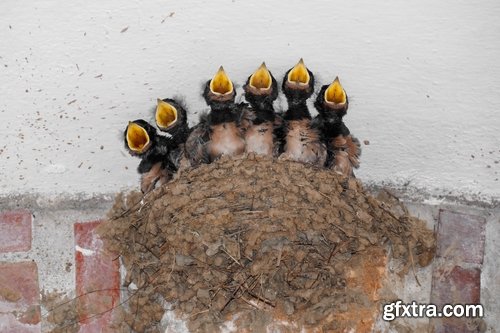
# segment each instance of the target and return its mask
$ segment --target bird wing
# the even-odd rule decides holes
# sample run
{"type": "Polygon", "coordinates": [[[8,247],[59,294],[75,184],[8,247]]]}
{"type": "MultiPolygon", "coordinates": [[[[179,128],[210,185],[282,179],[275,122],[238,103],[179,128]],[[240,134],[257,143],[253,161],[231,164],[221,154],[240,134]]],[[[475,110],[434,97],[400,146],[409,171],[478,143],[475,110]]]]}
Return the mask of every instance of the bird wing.
{"type": "Polygon", "coordinates": [[[153,164],[149,171],[142,174],[141,179],[141,189],[142,193],[146,193],[154,189],[157,184],[162,185],[166,183],[171,179],[172,175],[163,167],[163,163],[159,162],[153,164]]]}
{"type": "Polygon", "coordinates": [[[210,128],[208,120],[208,114],[203,114],[200,116],[200,120],[198,124],[192,128],[192,130],[186,141],[184,150],[187,157],[190,163],[193,167],[197,166],[202,163],[209,163],[210,161],[207,146],[210,140],[210,128]]]}
{"type": "Polygon", "coordinates": [[[153,162],[148,159],[141,159],[141,160],[137,168],[137,172],[140,174],[143,174],[149,171],[150,171],[154,164],[154,162],[153,162]]]}
{"type": "Polygon", "coordinates": [[[361,155],[361,148],[360,141],[355,137],[351,135],[350,135],[346,137],[346,152],[348,153],[349,159],[351,162],[354,168],[359,168],[359,158],[361,155]]]}
{"type": "Polygon", "coordinates": [[[255,113],[249,106],[244,103],[240,103],[237,107],[238,113],[238,119],[237,123],[239,128],[242,133],[243,137],[248,130],[252,125],[255,119],[255,113]]]}
{"type": "Polygon", "coordinates": [[[275,139],[274,150],[274,156],[276,157],[280,155],[284,152],[284,148],[286,141],[286,123],[283,118],[283,113],[280,113],[276,112],[275,116],[274,127],[273,131],[275,139]]]}
{"type": "Polygon", "coordinates": [[[341,149],[347,152],[349,160],[354,168],[359,168],[359,158],[361,155],[361,146],[359,140],[354,136],[350,132],[347,126],[342,121],[341,128],[341,133],[334,141],[334,147],[337,149],[341,149]]]}
{"type": "Polygon", "coordinates": [[[340,150],[335,152],[333,170],[338,173],[346,177],[349,177],[354,176],[351,163],[347,152],[345,151],[340,150]]]}

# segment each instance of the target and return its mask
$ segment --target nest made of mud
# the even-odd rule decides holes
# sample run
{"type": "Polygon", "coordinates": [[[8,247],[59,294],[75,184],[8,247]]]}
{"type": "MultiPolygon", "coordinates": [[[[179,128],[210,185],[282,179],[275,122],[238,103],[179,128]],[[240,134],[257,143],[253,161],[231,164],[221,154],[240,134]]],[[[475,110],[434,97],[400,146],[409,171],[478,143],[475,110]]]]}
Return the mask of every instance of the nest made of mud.
{"type": "Polygon", "coordinates": [[[398,200],[381,201],[368,194],[357,180],[343,178],[332,171],[315,168],[298,163],[251,156],[237,159],[223,158],[214,163],[181,173],[175,180],[144,196],[137,194],[118,198],[107,222],[102,225],[99,231],[108,249],[120,255],[127,272],[124,284],[132,291],[127,310],[133,315],[123,317],[127,325],[136,331],[157,331],[167,302],[178,311],[179,317],[185,318],[191,331],[217,332],[224,321],[239,314],[239,329],[257,327],[260,318],[281,318],[303,327],[320,327],[324,330],[341,331],[346,324],[339,321],[325,319],[348,310],[350,303],[373,302],[362,291],[349,289],[347,272],[364,256],[386,257],[388,253],[407,262],[406,270],[413,264],[427,265],[433,257],[435,245],[433,232],[426,228],[424,222],[410,216],[398,200]]]}

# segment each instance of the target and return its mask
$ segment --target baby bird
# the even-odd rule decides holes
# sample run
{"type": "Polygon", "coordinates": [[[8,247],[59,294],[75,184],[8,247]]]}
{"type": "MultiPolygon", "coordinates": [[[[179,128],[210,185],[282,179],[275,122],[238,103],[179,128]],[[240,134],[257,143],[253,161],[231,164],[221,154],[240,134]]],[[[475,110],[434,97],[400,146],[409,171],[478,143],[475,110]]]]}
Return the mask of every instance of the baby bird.
{"type": "Polygon", "coordinates": [[[171,149],[172,145],[171,139],[157,134],[156,129],[144,120],[140,119],[128,123],[124,133],[124,141],[125,147],[132,156],[140,157],[141,161],[137,170],[141,176],[141,191],[144,193],[151,191],[157,183],[161,185],[167,182],[175,171],[175,167],[168,159],[168,155],[171,149]]]}
{"type": "Polygon", "coordinates": [[[234,103],[236,93],[232,82],[224,70],[222,65],[213,78],[206,83],[203,95],[206,102],[210,107],[210,112],[201,116],[199,124],[194,127],[186,142],[186,152],[189,158],[191,165],[195,166],[201,163],[209,163],[223,155],[237,156],[243,154],[245,150],[245,143],[239,125],[241,117],[241,107],[234,103]]]}
{"type": "Polygon", "coordinates": [[[312,164],[318,166],[323,167],[325,163],[327,155],[326,147],[322,140],[320,131],[313,126],[306,101],[312,95],[314,88],[314,77],[312,72],[307,69],[302,59],[293,67],[287,71],[283,79],[282,88],[288,103],[288,109],[284,115],[284,138],[283,157],[296,161],[312,164]]]}
{"type": "Polygon", "coordinates": [[[178,169],[184,158],[185,154],[185,143],[191,131],[187,121],[187,112],[185,107],[178,101],[174,99],[166,98],[164,99],[157,99],[157,105],[155,109],[155,121],[159,130],[167,134],[171,139],[171,144],[172,148],[169,153],[168,157],[173,165],[178,169]]]}
{"type": "Polygon", "coordinates": [[[159,130],[167,133],[172,137],[175,142],[184,143],[189,135],[190,131],[187,121],[187,112],[184,106],[179,101],[168,98],[163,99],[157,99],[157,106],[155,110],[155,118],[156,124],[159,130]]]}
{"type": "Polygon", "coordinates": [[[277,157],[279,149],[277,142],[275,133],[280,124],[280,118],[274,113],[273,103],[278,96],[278,87],[275,79],[267,68],[264,62],[247,80],[243,88],[245,92],[245,97],[252,108],[244,108],[242,116],[241,128],[243,129],[246,146],[246,152],[252,152],[260,155],[273,156],[277,157]]]}
{"type": "Polygon", "coordinates": [[[321,89],[314,104],[319,113],[317,118],[319,122],[319,126],[322,130],[324,139],[328,150],[328,156],[326,166],[347,177],[354,177],[353,168],[359,168],[359,158],[361,154],[361,147],[358,139],[351,135],[349,130],[342,120],[347,112],[349,102],[347,95],[337,76],[334,81],[329,85],[324,85],[321,89]]]}

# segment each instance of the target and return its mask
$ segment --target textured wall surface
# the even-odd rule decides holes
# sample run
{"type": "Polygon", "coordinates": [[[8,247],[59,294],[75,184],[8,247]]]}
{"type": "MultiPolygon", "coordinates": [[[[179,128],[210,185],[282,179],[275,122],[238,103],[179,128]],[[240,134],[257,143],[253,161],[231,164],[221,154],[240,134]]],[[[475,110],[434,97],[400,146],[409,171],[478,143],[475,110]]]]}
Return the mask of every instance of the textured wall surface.
{"type": "Polygon", "coordinates": [[[40,194],[103,194],[137,186],[136,160],[126,154],[120,136],[128,120],[151,117],[150,111],[157,97],[183,95],[191,113],[191,123],[196,121],[198,112],[206,108],[200,95],[201,86],[222,63],[233,80],[241,85],[263,59],[278,78],[301,57],[316,75],[318,84],[328,83],[338,74],[351,98],[350,111],[345,119],[353,134],[370,143],[363,146],[362,167],[357,173],[362,180],[375,184],[407,185],[431,194],[445,194],[490,200],[500,198],[500,93],[500,2],[495,0],[475,1],[350,1],[201,1],[57,1],[53,0],[25,1],[4,0],[0,4],[0,121],[2,128],[0,143],[0,195],[31,193],[40,194]]]}

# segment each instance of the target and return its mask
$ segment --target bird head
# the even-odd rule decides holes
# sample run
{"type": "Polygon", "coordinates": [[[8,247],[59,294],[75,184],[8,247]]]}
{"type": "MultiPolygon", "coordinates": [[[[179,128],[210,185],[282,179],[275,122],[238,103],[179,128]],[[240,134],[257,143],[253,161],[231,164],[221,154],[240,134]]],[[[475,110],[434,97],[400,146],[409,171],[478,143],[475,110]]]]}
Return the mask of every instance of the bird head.
{"type": "Polygon", "coordinates": [[[283,79],[282,89],[289,103],[302,103],[311,96],[314,90],[314,76],[312,72],[305,66],[303,59],[299,59],[301,60],[292,68],[287,71],[283,79]]]}
{"type": "Polygon", "coordinates": [[[315,106],[318,111],[325,119],[329,120],[333,120],[340,121],[347,111],[348,107],[348,98],[347,94],[342,86],[338,77],[336,77],[334,81],[329,85],[324,85],[319,92],[315,102],[315,106]]]}
{"type": "Polygon", "coordinates": [[[187,126],[187,113],[184,107],[177,101],[173,99],[166,98],[164,99],[157,99],[157,105],[155,111],[155,119],[157,127],[162,131],[168,132],[173,135],[177,127],[187,126]]]}
{"type": "Polygon", "coordinates": [[[207,104],[213,108],[223,108],[233,103],[236,95],[233,83],[232,82],[221,65],[219,69],[216,73],[211,80],[207,81],[204,91],[203,96],[207,104]]]}
{"type": "Polygon", "coordinates": [[[171,103],[167,99],[163,100],[161,99],[157,99],[157,106],[155,112],[155,118],[156,124],[159,129],[163,131],[168,131],[168,129],[176,125],[179,116],[178,113],[178,109],[171,103]]]}
{"type": "Polygon", "coordinates": [[[140,119],[129,122],[124,132],[124,139],[125,147],[131,155],[140,156],[145,154],[151,150],[156,132],[153,126],[141,119],[140,119]]]}
{"type": "Polygon", "coordinates": [[[271,106],[273,102],[278,96],[277,82],[271,73],[267,68],[264,61],[259,68],[250,76],[248,78],[243,88],[245,92],[245,98],[253,107],[262,109],[271,106]]]}

